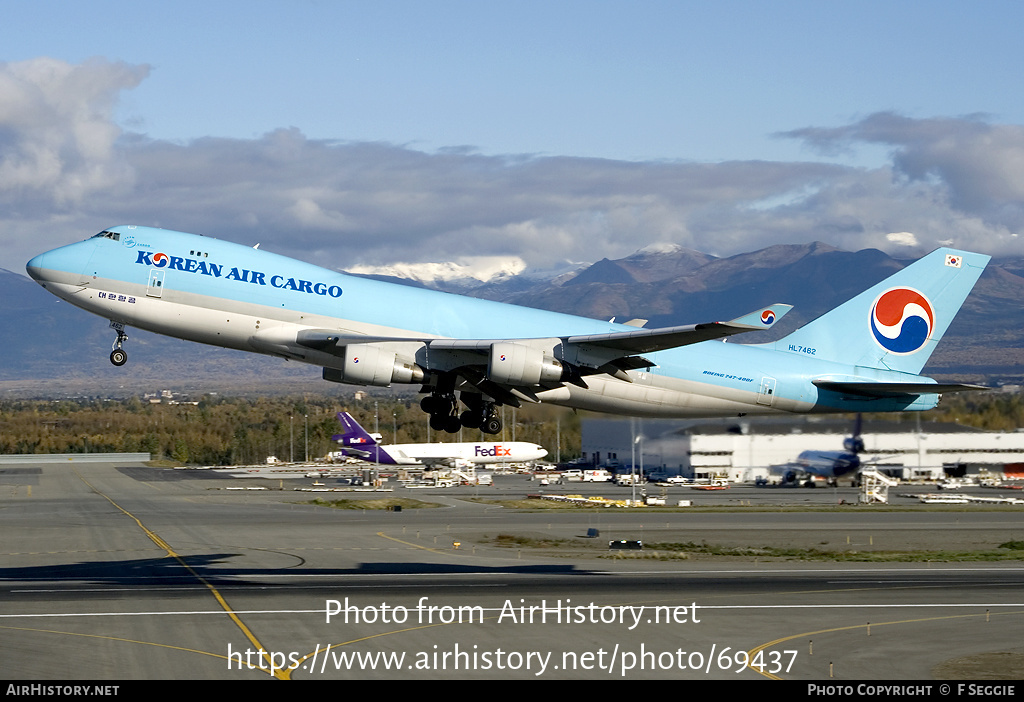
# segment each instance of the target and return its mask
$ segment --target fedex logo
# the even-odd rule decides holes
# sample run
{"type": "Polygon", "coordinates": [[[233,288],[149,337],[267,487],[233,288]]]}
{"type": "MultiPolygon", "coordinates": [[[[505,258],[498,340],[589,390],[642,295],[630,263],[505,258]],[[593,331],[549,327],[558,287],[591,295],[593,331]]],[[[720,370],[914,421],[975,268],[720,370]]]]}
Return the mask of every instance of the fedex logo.
{"type": "Polygon", "coordinates": [[[504,448],[500,445],[495,444],[489,448],[487,446],[475,445],[475,456],[484,456],[499,457],[504,456],[511,457],[511,449],[504,448]]]}

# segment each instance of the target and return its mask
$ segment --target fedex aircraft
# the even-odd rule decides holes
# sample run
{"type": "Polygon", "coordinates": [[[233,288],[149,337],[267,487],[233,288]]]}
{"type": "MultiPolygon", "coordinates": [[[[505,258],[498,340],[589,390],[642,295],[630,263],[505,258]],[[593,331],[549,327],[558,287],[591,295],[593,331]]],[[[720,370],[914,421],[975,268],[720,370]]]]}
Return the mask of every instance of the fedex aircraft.
{"type": "Polygon", "coordinates": [[[444,465],[454,468],[464,464],[516,463],[539,460],[547,454],[547,450],[536,444],[524,442],[512,442],[490,443],[481,442],[380,445],[380,436],[366,432],[348,412],[342,412],[336,415],[344,428],[344,433],[331,437],[341,445],[341,451],[346,455],[366,461],[391,465],[423,465],[427,466],[444,465]]]}
{"type": "Polygon", "coordinates": [[[368,386],[421,384],[422,408],[431,415],[431,427],[453,433],[463,426],[494,434],[502,429],[496,406],[546,402],[581,409],[648,417],[706,417],[757,414],[925,410],[936,406],[940,393],[975,387],[937,382],[919,373],[987,264],[989,256],[947,249],[937,250],[777,342],[748,345],[722,342],[732,334],[770,328],[791,306],[775,303],[733,320],[645,330],[639,320],[624,325],[353,277],[258,249],[202,236],[139,226],[117,226],[83,241],[37,255],[27,265],[28,273],[51,293],[109,321],[117,336],[109,359],[117,366],[126,363],[127,326],[199,342],[266,354],[320,366],[325,380],[368,386]]]}

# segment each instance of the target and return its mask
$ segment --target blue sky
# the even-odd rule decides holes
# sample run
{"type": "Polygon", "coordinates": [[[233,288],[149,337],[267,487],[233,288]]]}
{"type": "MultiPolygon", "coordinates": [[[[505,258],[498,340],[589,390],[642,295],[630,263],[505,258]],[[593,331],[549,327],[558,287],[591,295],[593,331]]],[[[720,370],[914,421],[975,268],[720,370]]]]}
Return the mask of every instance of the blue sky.
{"type": "MultiPolygon", "coordinates": [[[[1023,93],[1019,88],[1024,59],[1024,5],[1010,2],[252,2],[41,2],[7,2],[0,40],[0,201],[2,229],[71,241],[115,223],[155,224],[241,240],[256,236],[281,252],[315,260],[343,248],[344,264],[447,260],[466,255],[517,256],[531,265],[620,256],[647,244],[674,243],[724,255],[771,244],[823,240],[845,248],[918,246],[949,242],[997,253],[1021,253],[1016,235],[1024,221],[1023,93]]],[[[21,240],[10,241],[0,265],[19,271],[30,250],[21,240]]]]}
{"type": "Polygon", "coordinates": [[[487,154],[555,154],[640,160],[664,158],[702,160],[799,158],[800,146],[773,134],[812,125],[834,126],[883,110],[920,118],[986,113],[1000,120],[1024,123],[1024,94],[1019,88],[1024,48],[1018,37],[1024,13],[1020,3],[904,2],[386,2],[93,2],[23,2],[3,33],[3,56],[8,62],[48,56],[76,63],[98,56],[152,67],[150,78],[124,98],[116,116],[127,126],[158,138],[184,140],[207,136],[254,137],[281,127],[299,127],[309,138],[386,141],[430,150],[469,145],[487,154]]]}

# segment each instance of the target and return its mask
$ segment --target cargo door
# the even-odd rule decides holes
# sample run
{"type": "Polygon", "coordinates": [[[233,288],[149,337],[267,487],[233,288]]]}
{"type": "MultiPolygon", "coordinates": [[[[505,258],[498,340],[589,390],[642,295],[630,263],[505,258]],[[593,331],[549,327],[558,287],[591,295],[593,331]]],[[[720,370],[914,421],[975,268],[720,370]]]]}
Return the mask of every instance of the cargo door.
{"type": "Polygon", "coordinates": [[[158,298],[162,296],[165,275],[166,271],[162,269],[151,268],[149,273],[149,277],[146,296],[158,298]]]}
{"type": "Polygon", "coordinates": [[[757,404],[768,406],[773,406],[776,389],[776,379],[767,377],[763,377],[761,381],[759,392],[757,398],[757,404]]]}

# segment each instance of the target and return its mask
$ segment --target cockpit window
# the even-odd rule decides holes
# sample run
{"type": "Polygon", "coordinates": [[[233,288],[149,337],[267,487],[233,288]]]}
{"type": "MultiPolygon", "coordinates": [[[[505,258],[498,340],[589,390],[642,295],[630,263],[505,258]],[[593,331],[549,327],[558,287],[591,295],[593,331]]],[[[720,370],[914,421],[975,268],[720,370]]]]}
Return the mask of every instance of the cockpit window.
{"type": "Polygon", "coordinates": [[[110,230],[106,230],[102,232],[91,238],[106,238],[111,239],[115,241],[119,241],[120,235],[119,233],[110,230]]]}

